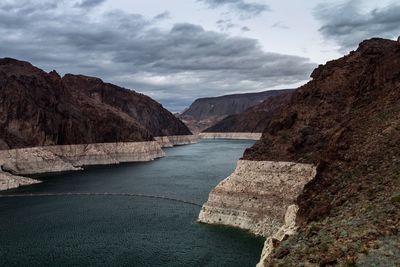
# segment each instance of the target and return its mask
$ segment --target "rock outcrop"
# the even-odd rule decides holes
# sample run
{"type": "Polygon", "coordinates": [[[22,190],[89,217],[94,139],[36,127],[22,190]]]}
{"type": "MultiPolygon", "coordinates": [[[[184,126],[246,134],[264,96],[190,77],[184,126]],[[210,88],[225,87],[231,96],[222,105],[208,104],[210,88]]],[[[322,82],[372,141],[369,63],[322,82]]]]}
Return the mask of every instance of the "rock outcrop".
{"type": "Polygon", "coordinates": [[[261,137],[262,133],[248,132],[213,132],[211,133],[201,133],[200,132],[199,137],[203,139],[228,139],[247,140],[259,140],[261,137]]]}
{"type": "Polygon", "coordinates": [[[40,183],[41,181],[33,179],[23,177],[19,176],[16,176],[6,172],[0,171],[0,191],[12,189],[22,186],[30,185],[40,183]]]}
{"type": "Polygon", "coordinates": [[[237,227],[247,230],[257,235],[266,236],[272,236],[283,225],[285,212],[289,206],[293,204],[307,182],[313,179],[315,175],[315,167],[312,165],[287,162],[255,161],[239,160],[235,170],[231,175],[216,186],[211,192],[207,201],[203,206],[199,215],[199,221],[204,223],[225,225],[237,227]]]}
{"type": "Polygon", "coordinates": [[[256,267],[262,267],[266,266],[268,260],[273,251],[278,244],[283,241],[290,236],[297,234],[296,216],[298,211],[298,205],[290,205],[287,209],[285,214],[284,223],[279,230],[270,236],[268,236],[266,240],[262,251],[261,258],[260,262],[258,263],[256,267]]]}
{"type": "MultiPolygon", "coordinates": [[[[291,90],[272,90],[263,92],[228,95],[216,97],[202,98],[195,100],[188,109],[178,116],[187,124],[193,133],[198,133],[211,126],[217,123],[226,117],[234,114],[238,114],[253,106],[258,104],[267,99],[291,90]]],[[[234,130],[229,132],[234,132],[234,130]]]]}

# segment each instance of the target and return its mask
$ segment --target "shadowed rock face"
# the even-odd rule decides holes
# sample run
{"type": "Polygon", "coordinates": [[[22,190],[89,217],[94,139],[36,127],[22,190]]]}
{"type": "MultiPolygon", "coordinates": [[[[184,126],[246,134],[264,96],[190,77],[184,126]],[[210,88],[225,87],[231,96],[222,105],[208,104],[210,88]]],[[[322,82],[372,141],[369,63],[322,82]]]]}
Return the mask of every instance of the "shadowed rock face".
{"type": "Polygon", "coordinates": [[[87,87],[94,93],[89,93],[77,86],[73,87],[70,83],[66,84],[56,72],[47,73],[33,66],[29,63],[7,58],[0,60],[0,149],[53,145],[101,143],[108,142],[129,142],[153,140],[153,136],[161,134],[170,134],[177,135],[190,133],[188,129],[176,118],[154,101],[147,97],[109,84],[105,84],[98,79],[88,79],[88,84],[95,84],[87,87]],[[135,117],[128,113],[130,106],[136,106],[146,110],[135,117]],[[95,91],[101,93],[106,91],[101,99],[95,95],[95,91]],[[122,96],[127,100],[119,106],[122,96]],[[119,104],[107,105],[114,102],[119,104]]]}
{"type": "Polygon", "coordinates": [[[68,90],[75,94],[82,93],[91,98],[97,101],[103,105],[107,105],[113,108],[119,112],[123,112],[132,118],[145,128],[154,136],[190,135],[191,133],[184,123],[178,119],[171,113],[162,107],[163,106],[149,97],[131,90],[119,87],[113,84],[105,83],[101,79],[86,76],[67,74],[62,79],[68,90]]]}
{"type": "Polygon", "coordinates": [[[267,266],[297,266],[299,262],[310,263],[323,266],[333,264],[345,265],[356,264],[359,253],[371,250],[378,245],[380,239],[399,235],[400,223],[399,204],[400,178],[400,46],[398,42],[381,39],[372,39],[361,43],[357,50],[344,57],[317,68],[311,75],[313,80],[296,90],[289,99],[269,121],[261,139],[250,149],[245,152],[244,159],[256,161],[286,161],[318,164],[316,178],[306,185],[304,190],[297,200],[299,207],[297,221],[300,225],[299,234],[286,240],[284,246],[278,246],[273,253],[271,259],[267,261],[267,266]]]}
{"type": "MultiPolygon", "coordinates": [[[[199,132],[217,123],[227,117],[234,114],[238,114],[253,106],[258,104],[269,98],[283,93],[290,90],[272,90],[263,92],[228,95],[217,97],[203,98],[195,100],[189,108],[179,116],[193,131],[199,132]]],[[[239,130],[229,131],[232,132],[239,132],[239,130]]]]}
{"type": "Polygon", "coordinates": [[[278,95],[269,97],[268,99],[259,104],[249,108],[243,112],[238,114],[228,116],[219,122],[207,129],[203,132],[256,132],[260,133],[263,132],[266,126],[277,112],[281,112],[280,109],[283,106],[288,102],[293,91],[291,90],[287,90],[278,95]]]}

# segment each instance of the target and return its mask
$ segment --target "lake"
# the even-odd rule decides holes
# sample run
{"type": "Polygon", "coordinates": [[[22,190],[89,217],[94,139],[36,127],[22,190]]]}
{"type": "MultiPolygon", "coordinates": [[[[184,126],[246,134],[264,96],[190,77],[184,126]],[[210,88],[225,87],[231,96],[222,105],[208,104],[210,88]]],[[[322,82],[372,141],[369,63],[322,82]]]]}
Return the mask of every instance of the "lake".
{"type": "Polygon", "coordinates": [[[237,161],[242,155],[245,148],[252,146],[254,141],[232,140],[203,140],[196,144],[165,149],[166,157],[149,162],[124,164],[112,166],[92,167],[84,171],[41,177],[44,183],[8,191],[1,194],[55,194],[51,196],[0,198],[0,266],[172,266],[217,266],[238,267],[255,266],[261,254],[263,240],[238,229],[200,224],[196,222],[201,207],[189,203],[202,204],[207,200],[208,194],[217,184],[234,170],[237,161]],[[146,196],[100,195],[56,195],[64,193],[81,193],[128,193],[146,196]],[[147,196],[158,196],[185,201],[181,202],[167,199],[153,198],[147,196]]]}

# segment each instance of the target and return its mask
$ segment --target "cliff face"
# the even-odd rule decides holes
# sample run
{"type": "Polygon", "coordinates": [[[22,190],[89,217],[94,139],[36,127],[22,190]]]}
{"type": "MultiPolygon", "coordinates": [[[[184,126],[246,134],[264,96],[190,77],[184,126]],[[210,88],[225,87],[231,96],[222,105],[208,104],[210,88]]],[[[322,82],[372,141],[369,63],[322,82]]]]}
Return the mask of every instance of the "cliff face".
{"type": "Polygon", "coordinates": [[[125,162],[132,162],[147,161],[162,157],[165,155],[157,141],[149,141],[147,142],[137,142],[89,144],[71,145],[65,145],[38,147],[6,150],[0,151],[0,165],[2,170],[14,175],[26,175],[44,173],[60,172],[81,170],[83,167],[93,165],[102,165],[117,164],[125,162]]]}
{"type": "Polygon", "coordinates": [[[107,107],[99,105],[94,101],[81,95],[73,96],[71,92],[67,90],[58,74],[54,72],[49,74],[27,63],[11,59],[0,59],[0,129],[1,149],[50,145],[94,143],[117,141],[138,141],[151,140],[151,134],[135,121],[107,107]]]}
{"type": "Polygon", "coordinates": [[[171,113],[165,109],[160,104],[149,97],[124,88],[119,87],[113,84],[105,83],[101,79],[86,76],[67,74],[62,79],[67,89],[74,95],[83,94],[102,105],[107,105],[118,112],[126,114],[150,132],[151,135],[158,136],[191,135],[191,133],[184,123],[178,119],[171,113]]]}
{"type": "Polygon", "coordinates": [[[277,112],[281,112],[280,109],[288,102],[293,91],[291,90],[287,90],[278,95],[269,97],[269,98],[261,103],[249,108],[243,112],[234,115],[230,115],[214,125],[204,130],[204,132],[210,133],[215,132],[251,132],[262,133],[272,118],[277,112]]]}
{"type": "Polygon", "coordinates": [[[153,136],[164,135],[176,135],[191,134],[185,125],[155,101],[143,95],[109,84],[103,83],[100,79],[69,75],[63,79],[54,71],[48,74],[26,62],[6,58],[0,60],[0,149],[55,145],[146,141],[153,140],[153,136]]]}
{"type": "Polygon", "coordinates": [[[284,222],[284,217],[286,210],[295,200],[307,182],[314,178],[315,174],[315,167],[309,164],[301,164],[286,162],[248,161],[242,160],[238,162],[237,167],[233,173],[212,190],[207,201],[203,206],[199,215],[199,221],[204,223],[228,225],[248,230],[255,234],[263,236],[269,236],[275,233],[281,227],[284,222]]]}
{"type": "Polygon", "coordinates": [[[217,97],[196,99],[189,108],[179,116],[189,127],[194,132],[199,132],[217,123],[226,117],[231,115],[240,113],[251,107],[260,103],[266,99],[273,96],[279,95],[288,90],[273,90],[264,92],[229,95],[217,97]]]}
{"type": "Polygon", "coordinates": [[[397,243],[400,226],[400,164],[400,44],[391,40],[371,39],[360,44],[357,50],[344,57],[317,68],[312,74],[312,81],[295,91],[286,105],[270,120],[261,138],[254,147],[246,151],[244,159],[256,161],[279,160],[318,164],[316,178],[307,184],[297,200],[299,207],[296,220],[300,227],[298,235],[291,237],[274,248],[271,257],[262,261],[264,265],[298,266],[300,263],[315,266],[360,264],[366,266],[378,262],[389,262],[394,266],[400,265],[396,246],[379,249],[383,242],[390,244],[397,243]]]}

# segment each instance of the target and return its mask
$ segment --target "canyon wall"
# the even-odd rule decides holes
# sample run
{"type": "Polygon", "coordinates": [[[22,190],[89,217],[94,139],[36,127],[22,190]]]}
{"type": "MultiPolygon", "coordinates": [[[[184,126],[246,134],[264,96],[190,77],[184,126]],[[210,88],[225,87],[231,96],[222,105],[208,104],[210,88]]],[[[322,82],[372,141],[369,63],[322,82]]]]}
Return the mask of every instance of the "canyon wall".
{"type": "Polygon", "coordinates": [[[51,146],[4,150],[0,150],[0,190],[6,190],[32,184],[39,183],[40,181],[19,176],[20,175],[27,175],[71,171],[83,170],[83,166],[117,164],[127,162],[149,161],[161,157],[165,155],[157,141],[151,141],[147,142],[117,143],[104,143],[76,145],[51,146]]]}
{"type": "Polygon", "coordinates": [[[52,146],[16,149],[0,151],[0,164],[3,170],[18,175],[23,175],[80,170],[83,166],[96,165],[116,164],[125,162],[148,161],[165,155],[157,141],[150,141],[148,142],[116,143],[104,143],[94,144],[74,145],[52,146]]]}
{"type": "Polygon", "coordinates": [[[202,139],[229,139],[248,140],[258,140],[262,137],[262,133],[242,132],[203,132],[205,133],[200,133],[199,136],[202,139]]]}
{"type": "Polygon", "coordinates": [[[159,144],[162,147],[172,147],[177,145],[181,145],[192,144],[197,142],[199,138],[197,135],[177,135],[175,136],[165,136],[155,137],[155,139],[159,144]]]}
{"type": "Polygon", "coordinates": [[[287,208],[296,201],[295,200],[302,190],[305,184],[314,178],[316,171],[314,165],[289,162],[257,161],[239,160],[235,171],[227,178],[221,182],[213,189],[209,195],[208,201],[204,204],[199,215],[199,221],[204,223],[225,225],[237,227],[247,230],[257,235],[267,237],[273,235],[284,223],[284,218],[287,208]]]}
{"type": "Polygon", "coordinates": [[[203,223],[224,225],[236,227],[247,230],[254,234],[266,237],[266,239],[261,258],[258,267],[263,267],[268,257],[273,250],[276,242],[282,241],[285,237],[296,233],[296,216],[298,209],[297,205],[293,204],[303,189],[305,184],[312,180],[316,174],[316,169],[313,165],[289,162],[257,161],[239,160],[235,171],[227,178],[218,184],[212,191],[209,196],[208,200],[203,206],[199,215],[198,221],[203,223]]]}
{"type": "MultiPolygon", "coordinates": [[[[270,90],[268,91],[260,92],[229,95],[196,99],[190,106],[188,109],[178,116],[190,129],[194,133],[198,133],[216,124],[228,116],[241,113],[252,106],[256,105],[269,98],[289,91],[291,90],[270,90]]],[[[233,127],[231,131],[221,130],[212,132],[241,132],[233,127]]],[[[244,132],[250,132],[247,128],[244,132]]],[[[264,129],[260,129],[261,132],[264,129]]]]}

